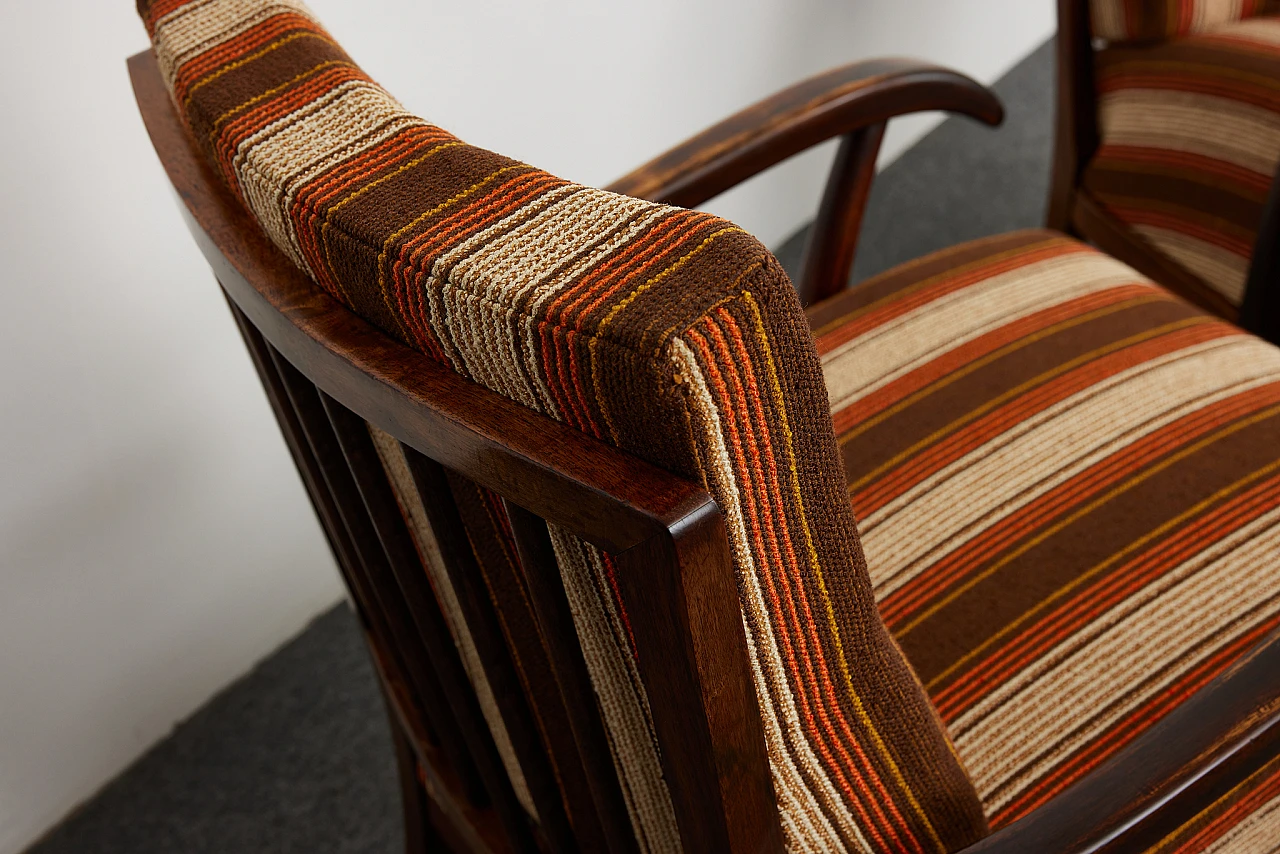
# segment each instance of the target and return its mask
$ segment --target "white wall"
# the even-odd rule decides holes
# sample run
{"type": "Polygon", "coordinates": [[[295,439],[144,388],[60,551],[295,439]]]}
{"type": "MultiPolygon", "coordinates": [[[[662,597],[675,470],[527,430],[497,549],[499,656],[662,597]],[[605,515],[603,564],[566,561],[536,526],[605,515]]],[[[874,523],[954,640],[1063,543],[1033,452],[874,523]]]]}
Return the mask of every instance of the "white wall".
{"type": "MultiPolygon", "coordinates": [[[[146,44],[129,4],[63,0],[57,3],[5,3],[0,14],[0,114],[6,117],[0,148],[0,267],[4,299],[0,323],[0,854],[19,851],[206,700],[341,595],[336,573],[220,296],[181,223],[132,103],[123,59],[146,44]]],[[[1052,0],[736,0],[616,2],[577,0],[313,0],[316,10],[357,59],[407,104],[461,136],[589,184],[607,182],[715,119],[807,74],[860,57],[901,53],[929,58],[990,81],[1052,32],[1052,0]]],[[[775,245],[812,212],[824,164],[811,156],[718,201],[714,207],[775,245]]],[[[919,122],[895,128],[885,150],[892,155],[928,126],[919,122]]]]}

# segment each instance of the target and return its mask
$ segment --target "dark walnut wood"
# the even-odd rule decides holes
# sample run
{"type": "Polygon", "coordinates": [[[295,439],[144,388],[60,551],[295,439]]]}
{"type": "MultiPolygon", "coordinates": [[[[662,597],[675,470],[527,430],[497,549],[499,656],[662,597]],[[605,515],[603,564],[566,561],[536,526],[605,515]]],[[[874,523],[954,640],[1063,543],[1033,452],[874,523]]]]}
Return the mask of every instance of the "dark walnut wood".
{"type": "Polygon", "coordinates": [[[802,272],[797,287],[803,305],[809,306],[841,292],[849,283],[863,215],[875,174],[876,161],[885,128],[881,122],[849,133],[841,139],[805,249],[802,272]]]}
{"type": "Polygon", "coordinates": [[[993,125],[1003,120],[1003,109],[993,94],[972,79],[947,69],[913,60],[894,58],[857,62],[819,74],[769,97],[716,124],[607,186],[611,191],[685,207],[695,207],[748,178],[823,141],[912,112],[938,110],[961,113],[993,125]]]}
{"type": "MultiPolygon", "coordinates": [[[[637,849],[548,535],[547,524],[559,525],[614,556],[684,846],[690,852],[781,852],[782,838],[721,514],[703,489],[491,393],[389,338],[330,299],[274,248],[204,162],[174,114],[151,53],[128,62],[140,110],[196,240],[225,291],[350,591],[391,711],[410,852],[558,850],[629,852],[637,849]],[[524,695],[497,704],[544,821],[530,822],[515,801],[457,656],[363,422],[375,425],[400,440],[432,524],[446,532],[440,545],[492,684],[524,695]],[[459,484],[499,494],[517,545],[517,561],[480,583],[447,488],[459,484]],[[498,626],[519,600],[538,630],[537,650],[547,657],[545,684],[523,685],[511,668],[512,636],[498,626]],[[533,719],[558,722],[558,738],[536,730],[533,719]]],[[[890,116],[914,109],[954,109],[994,123],[1000,105],[971,80],[902,61],[859,64],[813,79],[714,127],[614,185],[635,195],[694,204],[817,141],[845,136],[823,202],[803,286],[814,299],[844,287],[883,124],[890,116]]],[[[972,852],[1140,851],[1280,752],[1280,640],[1272,638],[1098,769],[1026,817],[967,849],[972,852]]],[[[1121,257],[1133,247],[1078,193],[1071,201],[1072,221],[1084,220],[1121,257]]],[[[1073,158],[1089,145],[1078,125],[1071,132],[1073,158]]]]}

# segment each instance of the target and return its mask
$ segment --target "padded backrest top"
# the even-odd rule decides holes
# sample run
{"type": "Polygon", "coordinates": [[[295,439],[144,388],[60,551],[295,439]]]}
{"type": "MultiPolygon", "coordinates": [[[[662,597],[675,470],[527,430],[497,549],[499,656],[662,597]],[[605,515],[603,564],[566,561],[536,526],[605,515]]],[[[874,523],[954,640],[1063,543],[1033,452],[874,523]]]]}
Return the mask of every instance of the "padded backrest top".
{"type": "MultiPolygon", "coordinates": [[[[474,147],[409,113],[361,71],[297,0],[140,0],[139,6],[175,104],[197,142],[276,245],[331,295],[390,335],[515,401],[707,486],[725,514],[783,827],[794,847],[936,851],[957,849],[983,833],[982,809],[923,693],[879,619],[846,493],[821,371],[810,330],[791,284],[769,252],[741,229],[705,213],[672,208],[572,184],[520,162],[474,147]]],[[[620,757],[630,790],[646,794],[633,813],[639,838],[671,841],[662,779],[620,757]]]]}
{"type": "Polygon", "coordinates": [[[1202,31],[1267,12],[1280,11],[1280,3],[1275,0],[1089,0],[1093,36],[1112,42],[1121,42],[1145,40],[1159,40],[1202,31]]]}

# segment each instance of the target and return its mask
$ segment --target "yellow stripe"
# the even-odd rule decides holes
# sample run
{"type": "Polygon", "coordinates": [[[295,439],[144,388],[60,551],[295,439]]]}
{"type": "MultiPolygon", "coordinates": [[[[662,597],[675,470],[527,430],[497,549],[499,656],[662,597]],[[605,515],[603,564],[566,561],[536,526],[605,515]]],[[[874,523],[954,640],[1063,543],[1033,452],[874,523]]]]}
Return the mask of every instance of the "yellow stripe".
{"type": "MultiPolygon", "coordinates": [[[[814,338],[819,339],[840,327],[889,303],[897,301],[908,295],[930,288],[942,282],[960,278],[971,272],[1020,255],[1029,254],[1056,243],[1071,244],[1070,240],[1063,237],[1055,237],[1035,243],[1024,244],[1002,252],[984,257],[957,268],[949,269],[892,292],[883,297],[831,321],[813,331],[814,338]]],[[[889,277],[896,278],[935,260],[931,254],[894,268],[889,277]]],[[[1081,244],[1072,251],[1067,251],[1062,254],[1067,255],[1094,251],[1081,244]]],[[[983,240],[988,243],[1003,239],[1008,235],[1000,235],[983,240]]],[[[873,285],[875,278],[858,286],[873,285]]]]}
{"type": "Polygon", "coordinates": [[[324,35],[311,31],[304,31],[291,34],[270,44],[256,52],[220,68],[196,83],[190,88],[184,101],[184,112],[188,109],[195,92],[202,87],[226,74],[251,62],[284,45],[301,38],[315,38],[336,48],[339,47],[324,35]]]}
{"type": "MultiPolygon", "coordinates": [[[[529,168],[522,164],[515,164],[498,170],[472,186],[419,215],[413,220],[394,232],[384,240],[377,260],[378,268],[378,287],[384,302],[393,315],[399,320],[399,315],[390,304],[385,272],[388,247],[395,240],[417,224],[474,193],[504,173],[521,168],[529,168]]],[[[327,234],[330,228],[328,214],[377,185],[397,175],[445,149],[466,145],[460,141],[440,145],[382,178],[368,184],[330,209],[326,214],[326,221],[321,228],[322,239],[330,271],[335,277],[327,234]]]]}
{"type": "Polygon", "coordinates": [[[1104,560],[1061,588],[1010,623],[986,641],[968,653],[930,681],[927,686],[930,690],[986,649],[1093,577],[1165,533],[1201,513],[1207,508],[1280,467],[1280,459],[1266,467],[1251,473],[1242,479],[1221,489],[1104,560]]]}
{"type": "MultiPolygon", "coordinates": [[[[985,570],[973,576],[961,586],[925,611],[894,635],[900,640],[930,617],[981,582],[1028,551],[1113,499],[1204,448],[1245,428],[1280,413],[1280,405],[1273,406],[1207,437],[1185,448],[1137,476],[1114,488],[1025,543],[985,570]]],[[[1260,470],[1250,477],[1260,476],[1280,466],[1280,459],[1265,468],[1260,470]]]]}
{"type": "Polygon", "coordinates": [[[848,492],[853,493],[910,457],[1001,405],[1033,388],[1082,365],[1108,354],[1138,343],[1191,326],[1219,321],[1207,316],[1197,315],[1145,331],[1086,353],[1027,380],[932,433],[849,485],[848,492]]]}
{"type": "Polygon", "coordinates": [[[703,240],[700,244],[652,278],[639,286],[610,310],[598,325],[596,335],[602,334],[607,326],[615,319],[618,314],[626,308],[643,293],[678,270],[703,251],[716,239],[725,234],[741,232],[744,230],[735,226],[729,226],[716,231],[703,240]]]}
{"type": "Polygon", "coordinates": [[[1149,849],[1148,854],[1157,854],[1169,850],[1170,846],[1178,842],[1178,837],[1199,822],[1209,813],[1223,803],[1231,800],[1238,796],[1242,790],[1253,785],[1257,778],[1274,770],[1280,765],[1280,756],[1272,760],[1257,770],[1226,793],[1185,822],[1163,839],[1153,848],[1149,849]]]}
{"type": "Polygon", "coordinates": [[[209,137],[211,142],[218,132],[221,125],[234,115],[240,113],[255,104],[271,97],[291,86],[325,68],[333,66],[345,66],[359,69],[352,62],[340,60],[328,60],[300,73],[291,79],[240,104],[221,114],[214,122],[209,137]]]}
{"type": "Polygon", "coordinates": [[[1089,321],[1138,305],[1150,302],[1167,302],[1167,297],[1154,293],[1134,298],[1080,315],[1058,323],[1006,345],[936,380],[873,417],[861,422],[855,427],[840,436],[839,443],[842,447],[862,433],[923,399],[981,368],[1013,352],[1057,333],[1089,321]]]}
{"type": "Polygon", "coordinates": [[[875,749],[886,763],[894,780],[927,830],[937,850],[945,853],[946,848],[901,771],[867,711],[853,683],[830,594],[826,586],[821,564],[815,548],[802,497],[794,449],[794,437],[790,428],[785,403],[761,312],[750,291],[743,291],[743,300],[752,313],[758,341],[764,353],[765,362],[785,442],[793,496],[799,515],[798,522],[804,535],[811,568],[818,585],[830,632],[834,642],[841,675],[859,721],[870,735],[875,749]]]}

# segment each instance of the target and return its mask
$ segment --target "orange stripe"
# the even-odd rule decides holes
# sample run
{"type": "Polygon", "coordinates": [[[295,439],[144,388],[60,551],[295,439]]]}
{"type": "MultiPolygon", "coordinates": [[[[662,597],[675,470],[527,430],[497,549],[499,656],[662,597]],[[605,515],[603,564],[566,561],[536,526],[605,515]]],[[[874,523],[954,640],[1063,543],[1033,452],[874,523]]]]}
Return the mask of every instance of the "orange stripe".
{"type": "Polygon", "coordinates": [[[1051,773],[1014,801],[994,814],[990,819],[993,830],[1017,820],[1035,809],[1100,765],[1184,702],[1224,670],[1241,655],[1280,624],[1280,615],[1271,618],[1218,652],[1177,681],[1168,689],[1115,727],[1105,736],[1090,743],[1070,760],[1055,767],[1051,773]]]}
{"type": "Polygon", "coordinates": [[[1073,370],[1055,377],[976,420],[952,432],[945,438],[913,455],[906,463],[870,482],[867,487],[850,495],[855,515],[864,518],[904,494],[910,489],[955,461],[1054,405],[1125,371],[1182,349],[1219,338],[1240,334],[1237,330],[1218,323],[1204,323],[1178,329],[1120,350],[1108,353],[1073,370]]]}
{"type": "Polygon", "coordinates": [[[1029,627],[990,656],[932,697],[945,722],[951,723],[987,693],[1105,612],[1192,555],[1204,550],[1273,509],[1275,499],[1280,491],[1280,479],[1273,479],[1225,503],[1163,541],[1152,551],[1147,551],[1102,577],[1094,584],[1079,591],[1057,609],[1029,627]]]}
{"type": "Polygon", "coordinates": [[[1280,382],[1248,391],[1213,406],[1195,411],[1145,436],[1095,464],[994,525],[933,565],[910,584],[881,601],[881,613],[891,628],[941,593],[956,579],[968,576],[981,563],[995,559],[1004,549],[1021,538],[1045,527],[1049,520],[1066,512],[1153,462],[1240,417],[1256,411],[1280,399],[1280,382]]]}
{"type": "Polygon", "coordinates": [[[941,380],[951,381],[957,371],[970,367],[982,358],[1069,320],[1075,320],[1100,308],[1119,304],[1136,298],[1153,296],[1156,292],[1150,285],[1131,284],[1085,295],[1016,319],[946,352],[884,386],[833,413],[833,422],[842,446],[847,442],[846,433],[855,426],[865,425],[870,419],[899,403],[916,392],[941,380]]]}
{"type": "Polygon", "coordinates": [[[1232,182],[1245,189],[1260,192],[1263,198],[1270,185],[1270,175],[1257,172],[1227,161],[1200,154],[1167,148],[1112,144],[1100,145],[1090,169],[1111,169],[1127,173],[1135,170],[1127,168],[1127,164],[1145,164],[1169,167],[1166,173],[1176,177],[1184,175],[1190,180],[1200,180],[1201,175],[1208,175],[1221,182],[1232,182]]]}
{"type": "MultiPolygon", "coordinates": [[[[816,721],[809,694],[818,675],[808,654],[808,642],[802,630],[792,635],[786,624],[781,624],[778,631],[799,706],[797,710],[808,725],[807,730],[830,771],[837,775],[836,783],[861,818],[860,827],[874,836],[879,847],[887,847],[878,826],[868,815],[861,798],[866,782],[855,768],[848,767],[856,783],[847,778],[843,767],[834,760],[826,736],[832,732],[822,704],[814,697],[823,725],[816,721]],[[802,647],[798,655],[793,643],[802,647]]],[[[737,476],[745,511],[749,517],[749,532],[756,544],[756,555],[762,569],[769,567],[768,550],[762,538],[762,532],[772,532],[771,520],[759,510],[761,483],[749,475],[748,455],[744,450],[737,421],[742,415],[739,405],[746,397],[740,386],[738,397],[731,394],[717,364],[715,356],[703,335],[690,329],[685,336],[701,354],[707,376],[719,399],[717,405],[735,457],[737,476]]],[[[787,613],[790,617],[792,630],[812,623],[802,623],[797,613],[794,595],[780,596],[771,573],[761,572],[771,603],[769,617],[776,619],[787,613]]],[[[891,800],[878,779],[873,777],[874,785],[884,801],[891,800]]],[[[704,318],[702,324],[710,334],[718,334],[711,318],[704,318]]],[[[866,763],[858,742],[854,740],[851,746],[866,763]]],[[[790,588],[784,571],[777,579],[790,588]]],[[[749,456],[759,466],[759,452],[749,456]]],[[[780,558],[775,537],[773,553],[780,558]]]]}
{"type": "MultiPolygon", "coordinates": [[[[843,733],[858,755],[859,762],[884,794],[884,788],[877,773],[861,749],[861,739],[857,738],[839,705],[835,688],[830,678],[830,669],[823,654],[824,647],[816,629],[817,622],[811,606],[790,537],[781,486],[777,477],[778,467],[768,440],[769,432],[760,390],[750,369],[752,362],[741,331],[733,315],[722,307],[714,311],[734,342],[738,359],[735,360],[717,326],[708,321],[707,327],[725,364],[734,371],[735,394],[729,401],[747,401],[756,424],[746,424],[748,439],[763,439],[763,451],[753,449],[749,456],[753,463],[758,487],[764,494],[760,499],[783,524],[779,526],[786,559],[776,552],[776,536],[772,537],[775,543],[774,564],[784,569],[780,580],[788,590],[787,603],[794,626],[802,630],[795,640],[801,645],[806,674],[797,673],[797,685],[814,686],[814,699],[824,729],[817,732],[839,731],[843,733]],[[745,390],[738,380],[737,364],[747,365],[745,390]],[[811,645],[817,657],[816,671],[809,659],[808,650],[811,645]],[[797,600],[803,613],[794,609],[797,600]]],[[[898,827],[907,834],[915,850],[920,850],[920,845],[899,812],[896,801],[886,795],[869,803],[884,821],[879,803],[886,802],[898,827]]],[[[835,744],[847,762],[853,762],[838,739],[835,744]]],[[[772,517],[766,517],[765,522],[772,532],[772,517]]],[[[890,823],[889,830],[899,837],[890,823]]]]}
{"type": "MultiPolygon", "coordinates": [[[[1130,224],[1154,226],[1193,237],[1236,255],[1247,257],[1252,253],[1252,246],[1249,240],[1231,237],[1226,232],[1202,225],[1192,220],[1178,215],[1147,208],[1139,208],[1129,204],[1107,200],[1106,205],[1112,213],[1123,221],[1130,224]]],[[[1125,199],[1124,202],[1133,202],[1133,199],[1125,199]]]]}
{"type": "Polygon", "coordinates": [[[819,355],[825,355],[842,344],[947,295],[992,277],[1056,257],[1078,253],[1091,253],[1095,250],[1065,239],[1056,239],[1020,249],[994,260],[987,259],[968,269],[948,271],[937,276],[927,286],[906,294],[900,292],[889,295],[871,306],[863,307],[824,326],[830,332],[822,332],[815,341],[819,355]]]}

